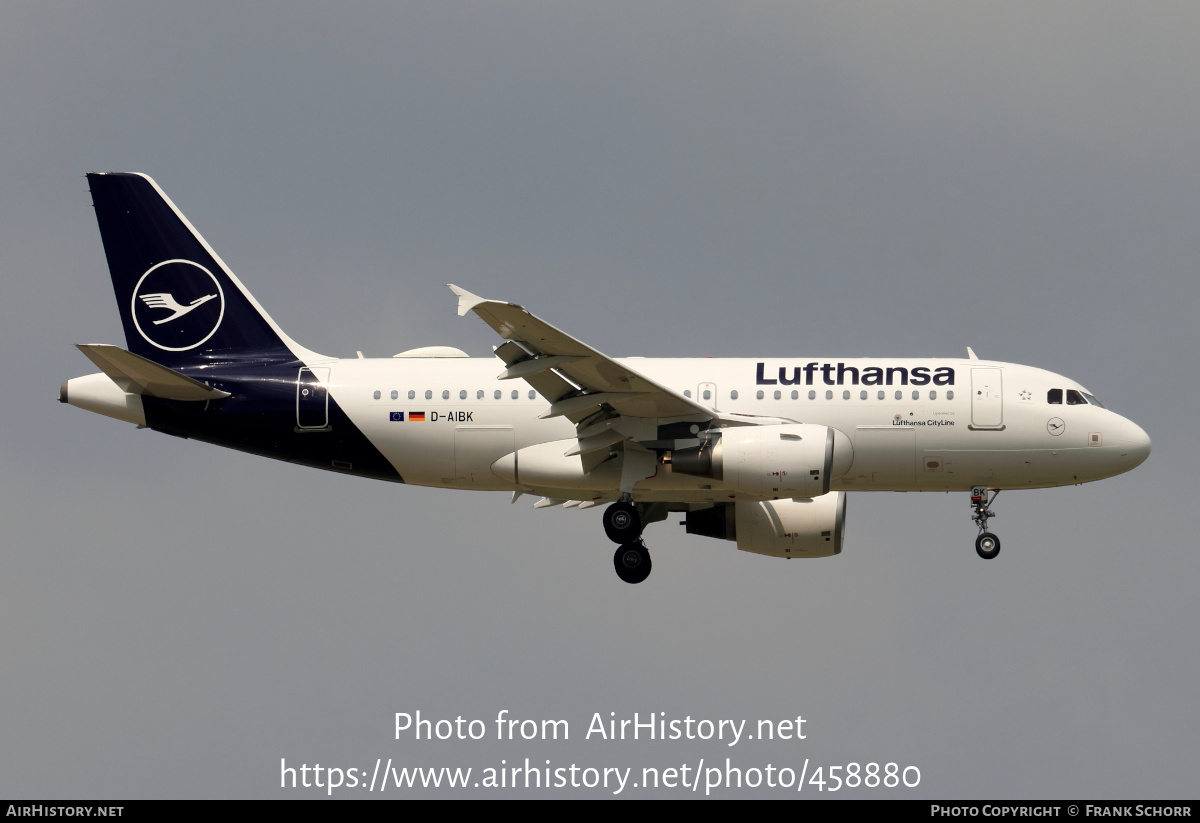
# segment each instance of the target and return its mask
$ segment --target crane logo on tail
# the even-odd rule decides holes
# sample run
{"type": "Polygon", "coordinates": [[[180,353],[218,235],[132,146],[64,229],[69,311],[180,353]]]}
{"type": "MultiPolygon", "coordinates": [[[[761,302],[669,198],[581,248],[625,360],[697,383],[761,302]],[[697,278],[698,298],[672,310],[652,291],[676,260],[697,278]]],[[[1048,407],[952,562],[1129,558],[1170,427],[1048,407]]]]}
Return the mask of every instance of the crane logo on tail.
{"type": "Polygon", "coordinates": [[[131,308],[134,325],[143,338],[155,347],[168,351],[185,351],[195,348],[211,338],[219,328],[224,315],[225,299],[219,281],[207,268],[189,260],[175,259],[158,263],[143,274],[133,292],[131,308]]]}
{"type": "Polygon", "coordinates": [[[217,294],[209,294],[196,299],[186,306],[178,303],[171,293],[152,293],[139,295],[140,299],[150,308],[158,308],[167,309],[173,312],[169,316],[153,321],[155,325],[160,325],[183,316],[209,300],[216,298],[217,294]]]}

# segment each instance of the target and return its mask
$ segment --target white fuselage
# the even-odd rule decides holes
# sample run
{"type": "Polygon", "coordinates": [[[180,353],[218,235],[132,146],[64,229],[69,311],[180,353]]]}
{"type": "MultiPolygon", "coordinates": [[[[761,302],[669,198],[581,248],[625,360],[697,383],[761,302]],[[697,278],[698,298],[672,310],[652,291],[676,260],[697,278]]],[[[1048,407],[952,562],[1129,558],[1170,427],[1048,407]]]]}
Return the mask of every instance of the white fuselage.
{"type": "MultiPolygon", "coordinates": [[[[1149,438],[1136,424],[1098,405],[1047,402],[1052,389],[1084,391],[1075,381],[1034,367],[980,360],[910,359],[629,359],[620,361],[662,384],[722,413],[827,425],[846,435],[854,446],[851,468],[831,483],[834,490],[959,491],[982,485],[994,488],[1039,488],[1088,482],[1124,472],[1142,462],[1150,450],[1149,438]]],[[[475,358],[393,358],[324,361],[310,366],[329,369],[326,379],[331,396],[410,484],[467,489],[517,489],[563,499],[616,499],[616,481],[599,468],[584,482],[541,486],[504,479],[491,469],[493,462],[516,451],[540,446],[557,456],[575,444],[575,426],[563,417],[538,419],[550,404],[521,380],[496,380],[504,365],[495,360],[475,358]]],[[[732,495],[719,481],[679,474],[663,466],[636,486],[634,499],[700,502],[729,499],[732,495]]]]}

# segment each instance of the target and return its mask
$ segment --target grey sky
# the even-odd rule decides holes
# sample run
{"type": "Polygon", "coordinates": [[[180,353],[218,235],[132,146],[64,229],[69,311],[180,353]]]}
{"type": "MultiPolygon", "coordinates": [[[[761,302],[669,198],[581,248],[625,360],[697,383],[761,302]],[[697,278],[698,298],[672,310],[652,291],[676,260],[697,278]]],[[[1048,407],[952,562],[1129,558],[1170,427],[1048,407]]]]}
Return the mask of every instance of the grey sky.
{"type": "Polygon", "coordinates": [[[364,768],[380,757],[409,765],[497,766],[501,759],[580,766],[789,765],[880,761],[920,767],[919,797],[1195,797],[1198,663],[1191,488],[1198,450],[1194,432],[1200,130],[1195,4],[402,3],[92,4],[13,2],[0,9],[0,142],[9,161],[0,204],[0,327],[10,411],[0,445],[4,549],[0,556],[0,794],[45,797],[304,797],[279,790],[279,761],[364,768]],[[83,172],[140,170],[153,176],[291,336],[324,354],[384,356],[419,345],[452,344],[487,357],[495,336],[475,318],[457,318],[446,282],[519,303],[610,355],[960,356],[969,344],[983,357],[1040,366],[1075,378],[1152,435],[1155,453],[1134,473],[1088,486],[1001,495],[995,525],[1005,551],[990,564],[976,558],[966,495],[851,494],[844,555],[795,564],[751,556],[663,523],[647,530],[656,570],[646,585],[620,584],[596,512],[535,511],[504,496],[410,488],[321,473],[159,435],[54,403],[59,381],[94,370],[71,343],[123,341],[83,172]],[[721,719],[807,717],[808,740],[794,743],[602,742],[582,739],[593,712],[721,719]],[[564,743],[419,743],[391,738],[394,711],[430,716],[567,718],[573,739],[564,743]]]}

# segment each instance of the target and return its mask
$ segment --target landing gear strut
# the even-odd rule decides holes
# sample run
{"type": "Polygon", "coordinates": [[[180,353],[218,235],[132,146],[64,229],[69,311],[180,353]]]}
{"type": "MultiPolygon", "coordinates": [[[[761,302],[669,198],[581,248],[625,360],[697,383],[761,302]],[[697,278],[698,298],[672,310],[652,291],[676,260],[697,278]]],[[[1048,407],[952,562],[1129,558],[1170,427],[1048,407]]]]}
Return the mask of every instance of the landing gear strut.
{"type": "Polygon", "coordinates": [[[971,503],[973,511],[972,519],[976,524],[980,532],[975,543],[976,551],[981,558],[992,559],[996,557],[1000,550],[1000,541],[996,535],[988,531],[988,519],[997,515],[989,509],[1001,490],[996,490],[989,500],[987,495],[988,491],[987,487],[973,487],[971,493],[971,503]]]}

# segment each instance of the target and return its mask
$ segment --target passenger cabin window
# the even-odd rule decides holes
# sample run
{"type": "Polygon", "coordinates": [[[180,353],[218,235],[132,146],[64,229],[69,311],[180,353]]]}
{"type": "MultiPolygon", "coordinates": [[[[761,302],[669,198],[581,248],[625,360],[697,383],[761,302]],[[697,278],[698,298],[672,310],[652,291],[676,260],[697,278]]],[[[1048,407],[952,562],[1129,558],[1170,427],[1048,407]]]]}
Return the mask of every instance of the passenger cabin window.
{"type": "Polygon", "coordinates": [[[414,390],[409,390],[407,394],[407,399],[411,400],[415,399],[416,394],[414,390]]]}
{"type": "Polygon", "coordinates": [[[684,390],[683,395],[687,398],[691,398],[692,394],[690,390],[684,390]]]}
{"type": "Polygon", "coordinates": [[[796,390],[792,390],[790,396],[792,400],[798,400],[799,398],[799,392],[796,390]]]}
{"type": "Polygon", "coordinates": [[[808,393],[808,399],[811,400],[815,400],[816,398],[816,394],[815,390],[810,390],[808,393]]]}
{"type": "Polygon", "coordinates": [[[756,399],[761,400],[764,398],[764,393],[761,389],[756,392],[756,399]]]}
{"type": "Polygon", "coordinates": [[[497,400],[501,399],[502,395],[502,391],[498,389],[494,391],[494,399],[497,400]]]}
{"type": "Polygon", "coordinates": [[[730,399],[733,400],[737,400],[738,398],[738,394],[737,390],[731,390],[730,395],[730,399]]]}
{"type": "Polygon", "coordinates": [[[484,390],[477,390],[476,397],[477,400],[482,399],[484,398],[484,394],[485,394],[484,390]]]}
{"type": "Polygon", "coordinates": [[[711,400],[711,390],[705,389],[702,394],[702,398],[705,400],[711,400]]]}
{"type": "Polygon", "coordinates": [[[398,391],[393,389],[390,393],[390,397],[393,401],[398,399],[398,391]]]}
{"type": "Polygon", "coordinates": [[[1048,390],[1047,400],[1048,404],[1062,404],[1063,400],[1063,393],[1062,389],[1056,389],[1058,388],[1048,390]]]}
{"type": "Polygon", "coordinates": [[[1087,403],[1082,394],[1075,390],[1067,390],[1067,405],[1086,405],[1087,403]]]}
{"type": "Polygon", "coordinates": [[[442,393],[442,399],[444,400],[448,400],[450,396],[450,394],[449,390],[443,390],[442,393]]]}
{"type": "Polygon", "coordinates": [[[373,398],[378,401],[381,397],[381,391],[377,390],[373,392],[373,398]]]}
{"type": "Polygon", "coordinates": [[[533,390],[529,390],[528,395],[528,399],[533,401],[536,397],[536,392],[533,390]]]}
{"type": "Polygon", "coordinates": [[[516,400],[518,399],[519,395],[519,390],[518,390],[513,389],[511,393],[511,399],[516,400]]]}
{"type": "Polygon", "coordinates": [[[779,390],[775,390],[773,394],[773,398],[776,400],[780,400],[782,396],[780,391],[779,390]]]}
{"type": "Polygon", "coordinates": [[[948,390],[946,394],[946,399],[949,400],[953,400],[954,398],[954,394],[953,390],[948,390]]]}
{"type": "Polygon", "coordinates": [[[431,390],[426,390],[425,393],[425,399],[427,400],[431,400],[433,395],[431,390]]]}
{"type": "Polygon", "coordinates": [[[832,390],[827,390],[825,394],[826,401],[827,400],[832,400],[833,398],[833,394],[832,390]]]}

